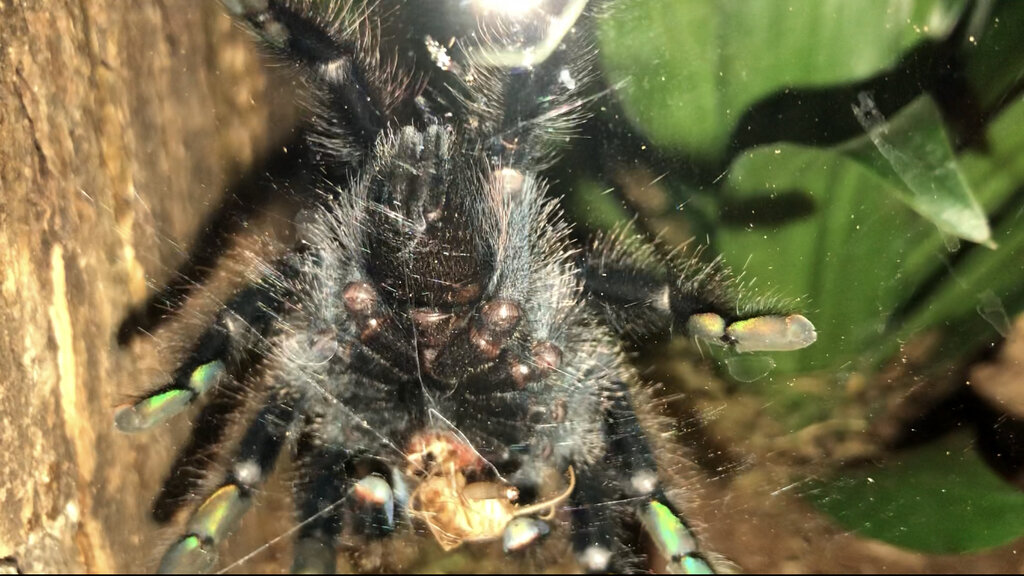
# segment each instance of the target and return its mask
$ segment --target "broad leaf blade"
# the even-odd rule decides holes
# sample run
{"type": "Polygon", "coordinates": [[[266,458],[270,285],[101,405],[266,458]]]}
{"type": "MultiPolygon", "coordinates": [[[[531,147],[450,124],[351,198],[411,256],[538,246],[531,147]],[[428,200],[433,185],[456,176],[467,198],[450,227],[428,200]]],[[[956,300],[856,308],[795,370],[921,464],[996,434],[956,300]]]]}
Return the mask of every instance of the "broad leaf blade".
{"type": "Polygon", "coordinates": [[[888,461],[845,473],[842,478],[828,483],[821,483],[805,494],[818,508],[834,517],[847,529],[900,546],[932,553],[964,553],[1004,544],[1024,535],[1024,493],[1000,478],[987,466],[973,447],[967,434],[961,433],[944,440],[891,456],[888,461]]]}
{"type": "Polygon", "coordinates": [[[969,188],[959,167],[946,134],[941,116],[934,102],[927,96],[920,97],[907,106],[889,121],[885,121],[868,94],[861,94],[859,102],[853,106],[854,111],[867,133],[866,138],[856,139],[840,150],[892,182],[892,189],[914,210],[937,226],[943,232],[981,244],[991,244],[991,233],[986,216],[969,188]]]}
{"type": "Polygon", "coordinates": [[[620,95],[628,115],[656,144],[708,159],[718,158],[726,151],[731,134],[748,108],[762,98],[784,89],[824,87],[867,79],[893,66],[904,52],[929,39],[944,37],[952,29],[967,3],[962,0],[796,0],[785,3],[763,0],[635,0],[602,21],[599,36],[603,66],[612,83],[628,80],[620,95]]]}

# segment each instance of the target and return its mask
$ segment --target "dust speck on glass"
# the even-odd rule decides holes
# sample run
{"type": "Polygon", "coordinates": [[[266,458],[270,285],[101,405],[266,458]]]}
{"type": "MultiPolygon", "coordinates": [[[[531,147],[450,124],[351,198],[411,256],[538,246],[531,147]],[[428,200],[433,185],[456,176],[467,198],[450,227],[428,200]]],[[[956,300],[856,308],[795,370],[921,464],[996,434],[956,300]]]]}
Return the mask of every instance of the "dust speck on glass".
{"type": "MultiPolygon", "coordinates": [[[[802,350],[818,337],[810,320],[773,299],[740,299],[727,267],[697,250],[676,250],[625,226],[586,238],[562,215],[560,183],[542,176],[587,121],[592,109],[614,99],[615,88],[595,82],[595,27],[615,14],[616,2],[565,0],[436,2],[433,29],[399,41],[381,32],[410,5],[388,10],[375,3],[292,0],[224,0],[223,5],[271,54],[299,70],[310,117],[303,169],[312,185],[295,224],[297,241],[274,261],[253,263],[253,279],[234,294],[201,332],[166,382],[116,412],[115,423],[122,432],[142,432],[225,390],[255,406],[235,438],[222,438],[221,468],[203,474],[174,468],[154,508],[159,521],[187,515],[158,565],[162,572],[207,571],[218,567],[218,553],[286,452],[294,468],[293,571],[332,572],[341,548],[355,557],[402,535],[417,534],[420,547],[444,550],[494,546],[543,570],[560,533],[563,556],[587,571],[660,569],[705,574],[723,566],[688,522],[637,414],[649,398],[626,343],[686,336],[738,352],[802,350]]],[[[229,408],[198,418],[193,433],[220,438],[236,418],[229,408]]]]}

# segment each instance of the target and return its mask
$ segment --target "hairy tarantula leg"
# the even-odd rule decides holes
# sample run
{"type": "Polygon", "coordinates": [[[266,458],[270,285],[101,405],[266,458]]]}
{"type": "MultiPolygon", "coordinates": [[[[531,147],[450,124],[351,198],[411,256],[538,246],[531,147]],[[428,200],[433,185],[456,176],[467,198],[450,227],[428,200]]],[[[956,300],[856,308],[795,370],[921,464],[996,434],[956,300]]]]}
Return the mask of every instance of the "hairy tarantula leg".
{"type": "MultiPolygon", "coordinates": [[[[654,458],[637,423],[629,402],[625,383],[615,383],[614,387],[620,389],[605,394],[607,405],[604,415],[604,436],[608,449],[603,462],[597,463],[581,474],[577,490],[573,495],[573,543],[579,565],[587,572],[605,572],[612,569],[620,555],[616,549],[616,538],[621,510],[612,504],[622,498],[624,492],[631,496],[653,489],[656,482],[654,458]]],[[[614,566],[621,571],[626,566],[614,566]]]]}
{"type": "Polygon", "coordinates": [[[604,461],[591,467],[585,477],[581,473],[580,487],[573,500],[577,505],[573,515],[576,555],[582,567],[589,572],[602,572],[612,569],[629,569],[628,556],[615,549],[615,538],[621,518],[621,509],[613,503],[623,500],[638,502],[632,508],[657,549],[663,556],[669,570],[675,573],[711,573],[713,569],[700,552],[692,530],[666,499],[659,485],[656,462],[635,414],[625,383],[616,382],[605,396],[606,402],[604,434],[608,448],[604,461]]]}
{"type": "Polygon", "coordinates": [[[606,412],[607,435],[609,439],[610,457],[616,462],[622,476],[620,481],[628,496],[646,497],[644,502],[636,507],[637,516],[672,573],[695,574],[713,573],[713,569],[699,551],[695,535],[685,520],[668,501],[658,483],[657,464],[646,440],[646,436],[638,421],[624,383],[619,383],[621,393],[609,396],[610,404],[606,412]]]}
{"type": "Polygon", "coordinates": [[[215,564],[217,557],[216,546],[230,534],[251,504],[253,492],[260,486],[274,465],[287,437],[295,414],[292,404],[284,394],[278,392],[269,396],[267,404],[259,413],[246,431],[234,457],[225,482],[199,506],[186,525],[184,533],[166,552],[159,567],[159,573],[206,572],[215,564]]]}
{"type": "Polygon", "coordinates": [[[346,468],[351,453],[342,448],[316,440],[315,423],[310,417],[297,448],[296,459],[298,478],[293,488],[297,516],[301,526],[296,540],[291,571],[295,573],[334,573],[336,569],[336,542],[343,528],[343,509],[341,505],[348,493],[350,481],[346,468]]]}
{"type": "Polygon", "coordinates": [[[638,237],[620,234],[598,236],[584,255],[580,268],[585,291],[598,303],[599,309],[616,330],[638,337],[662,337],[680,329],[695,338],[732,348],[740,352],[798,350],[811,344],[818,338],[813,324],[804,316],[797,314],[779,314],[770,309],[740,311],[730,287],[729,272],[719,260],[703,264],[694,253],[689,258],[661,256],[650,243],[638,237]]]}
{"type": "Polygon", "coordinates": [[[346,34],[352,34],[356,30],[344,30],[337,28],[342,25],[344,16],[325,2],[323,8],[316,8],[313,3],[291,0],[220,0],[231,16],[246,23],[261,39],[284,56],[304,64],[313,65],[334,61],[340,57],[354,55],[353,38],[345,38],[346,34]]]}
{"type": "MultiPolygon", "coordinates": [[[[245,384],[249,377],[262,371],[263,347],[251,347],[252,341],[263,338],[271,329],[289,294],[285,284],[298,274],[293,255],[278,260],[259,282],[241,290],[220,313],[217,323],[200,336],[199,343],[176,371],[176,376],[187,375],[201,366],[218,361],[225,364],[228,374],[205,393],[210,397],[197,417],[187,445],[181,449],[153,505],[152,516],[158,523],[167,523],[188,501],[188,495],[194,492],[205,478],[205,471],[216,452],[233,413],[238,410],[249,391],[245,384]],[[203,345],[203,340],[214,345],[209,347],[203,345]]],[[[155,392],[137,403],[122,409],[127,416],[118,413],[117,419],[129,419],[128,424],[145,423],[152,425],[158,421],[144,409],[139,414],[136,408],[155,392]]],[[[197,397],[190,391],[174,393],[180,401],[193,401],[197,397]]],[[[163,419],[174,414],[158,414],[163,419]]],[[[119,428],[125,423],[115,420],[119,428]]]]}
{"type": "MultiPolygon", "coordinates": [[[[579,97],[579,93],[592,74],[590,70],[593,56],[582,37],[586,35],[570,22],[565,32],[565,37],[557,41],[558,48],[543,61],[508,75],[502,88],[502,124],[496,136],[489,144],[506,166],[536,168],[545,162],[544,154],[549,154],[552,146],[556,146],[571,133],[573,125],[578,122],[583,101],[579,97]]],[[[559,15],[555,20],[570,17],[575,10],[569,10],[570,14],[559,15]]],[[[584,6],[586,1],[575,0],[569,4],[584,6]]],[[[550,26],[548,30],[557,30],[560,26],[550,26]]]]}
{"type": "Polygon", "coordinates": [[[280,57],[298,63],[309,73],[313,89],[324,99],[322,112],[328,121],[357,140],[363,149],[369,148],[385,125],[384,114],[389,111],[392,85],[400,81],[389,77],[384,73],[373,75],[378,56],[359,37],[367,35],[364,29],[366,14],[358,10],[351,10],[351,2],[314,2],[295,0],[221,0],[229,13],[238,20],[243,22],[264,41],[267,46],[280,57]]]}
{"type": "MultiPolygon", "coordinates": [[[[394,531],[396,523],[396,510],[400,503],[395,491],[384,477],[374,472],[364,477],[347,490],[348,478],[339,463],[345,460],[320,462],[327,467],[309,473],[309,482],[296,488],[295,493],[302,525],[296,542],[292,568],[292,573],[334,573],[336,568],[336,542],[342,530],[343,509],[340,505],[343,501],[349,505],[345,509],[352,512],[353,528],[358,534],[372,538],[384,537],[394,531]]],[[[338,457],[343,459],[348,457],[347,452],[337,451],[338,457]]]]}
{"type": "Polygon", "coordinates": [[[263,284],[257,284],[241,290],[220,312],[214,324],[201,335],[189,354],[174,372],[171,382],[149,393],[135,403],[120,408],[115,416],[115,424],[120,431],[130,433],[145,430],[181,412],[197,398],[220,384],[255,338],[263,336],[272,324],[282,301],[280,295],[263,284]]]}
{"type": "Polygon", "coordinates": [[[395,525],[395,496],[390,484],[384,477],[376,473],[372,473],[359,480],[352,488],[352,508],[355,516],[356,528],[362,534],[373,537],[381,537],[394,531],[395,525]]]}
{"type": "Polygon", "coordinates": [[[536,170],[550,163],[557,148],[574,133],[575,127],[581,120],[584,99],[579,96],[593,75],[591,70],[594,56],[590,40],[594,9],[588,9],[588,0],[570,0],[555,4],[559,10],[535,9],[528,14],[499,18],[492,12],[484,19],[496,19],[486,25],[477,43],[467,41],[455,50],[464,50],[466,70],[453,66],[459,79],[472,78],[472,86],[461,86],[465,92],[461,99],[467,113],[480,125],[479,134],[486,136],[478,143],[493,165],[520,170],[536,170]]]}
{"type": "Polygon", "coordinates": [[[637,514],[641,523],[665,561],[669,572],[675,574],[714,574],[714,569],[698,550],[696,539],[692,531],[660,491],[652,499],[637,507],[637,514]]]}
{"type": "Polygon", "coordinates": [[[606,429],[609,441],[609,459],[613,460],[622,475],[620,482],[628,496],[644,497],[645,501],[636,507],[636,514],[665,562],[670,573],[695,574],[705,574],[715,572],[699,551],[695,535],[687,523],[668,501],[659,486],[656,470],[657,466],[644,432],[639,424],[624,383],[620,383],[621,393],[609,397],[610,405],[606,413],[606,429]]]}
{"type": "Polygon", "coordinates": [[[617,530],[619,511],[614,506],[603,504],[616,501],[619,495],[615,492],[612,482],[607,482],[600,470],[600,464],[589,469],[582,470],[577,481],[577,486],[571,498],[572,506],[572,545],[581,568],[588,573],[606,572],[612,569],[616,543],[615,534],[617,530]]]}

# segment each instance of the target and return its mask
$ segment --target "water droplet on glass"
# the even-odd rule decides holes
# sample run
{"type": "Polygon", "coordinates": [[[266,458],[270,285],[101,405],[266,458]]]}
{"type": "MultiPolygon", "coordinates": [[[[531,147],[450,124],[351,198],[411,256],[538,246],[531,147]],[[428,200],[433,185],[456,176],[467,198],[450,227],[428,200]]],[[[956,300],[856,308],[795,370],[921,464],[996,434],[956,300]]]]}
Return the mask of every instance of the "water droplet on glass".
{"type": "Polygon", "coordinates": [[[754,382],[768,375],[775,368],[775,361],[769,356],[744,355],[727,358],[724,362],[729,373],[735,380],[742,382],[754,382]]]}
{"type": "Polygon", "coordinates": [[[979,303],[976,309],[981,317],[994,327],[999,334],[1005,338],[1009,335],[1011,328],[1010,322],[1004,306],[1000,298],[991,290],[985,290],[978,295],[979,303]]]}

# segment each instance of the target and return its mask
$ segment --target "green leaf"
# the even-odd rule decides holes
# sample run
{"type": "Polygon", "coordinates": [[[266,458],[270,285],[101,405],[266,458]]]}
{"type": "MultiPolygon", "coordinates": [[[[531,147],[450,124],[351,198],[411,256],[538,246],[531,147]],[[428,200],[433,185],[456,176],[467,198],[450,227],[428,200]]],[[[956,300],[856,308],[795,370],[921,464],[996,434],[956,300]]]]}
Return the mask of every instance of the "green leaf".
{"type": "Polygon", "coordinates": [[[966,77],[984,109],[1000,105],[1015,86],[1022,83],[1022,63],[1024,59],[1024,2],[1016,1],[996,2],[992,15],[987,13],[994,8],[990,2],[977,3],[974,21],[981,23],[991,18],[991,23],[984,27],[973,25],[968,38],[969,46],[966,51],[966,77]]]}
{"type": "Polygon", "coordinates": [[[854,106],[854,112],[867,132],[867,138],[857,138],[840,151],[861,162],[891,183],[893,189],[913,209],[946,233],[981,244],[991,244],[991,232],[985,215],[966,183],[955,158],[943,125],[942,116],[929,96],[920,97],[904,108],[890,121],[886,122],[868,94],[861,94],[859,103],[854,106]]]}
{"type": "MultiPolygon", "coordinates": [[[[972,193],[945,136],[940,117],[931,100],[924,96],[906,107],[884,125],[869,126],[874,133],[830,149],[787,144],[758,147],[739,155],[729,170],[725,202],[746,205],[750,219],[740,227],[723,222],[716,236],[717,247],[734,266],[742,262],[745,274],[778,289],[785,286],[785,297],[808,296],[813,307],[805,312],[818,328],[819,342],[805,350],[775,357],[782,374],[847,366],[869,370],[898,346],[892,314],[943,266],[941,256],[947,252],[947,240],[941,232],[953,232],[979,241],[991,239],[985,215],[972,193]],[[760,213],[785,210],[773,207],[773,201],[795,193],[806,195],[815,206],[812,215],[794,220],[760,222],[760,213]]],[[[929,325],[974,309],[976,301],[959,296],[942,302],[927,319],[929,325]]],[[[1000,170],[1015,171],[1024,154],[994,146],[993,151],[1016,159],[1002,161],[1000,170]]],[[[988,260],[1002,262],[1011,252],[1000,250],[988,260]]],[[[1008,193],[985,191],[990,204],[1008,193]]],[[[1005,139],[1018,138],[1008,130],[993,132],[1005,139]]],[[[1010,265],[1007,273],[1020,282],[1023,276],[1010,265]]],[[[1009,180],[1021,183],[1024,176],[1013,171],[1009,180]]],[[[922,321],[912,323],[917,330],[927,327],[922,321]]],[[[990,176],[997,167],[989,164],[985,169],[990,176]]],[[[1007,237],[1015,247],[1018,234],[1007,237]]]]}
{"type": "Polygon", "coordinates": [[[721,157],[739,120],[752,104],[784,88],[812,88],[848,83],[868,78],[892,67],[905,52],[925,40],[947,36],[967,4],[964,0],[795,0],[785,3],[768,0],[635,0],[600,22],[599,39],[605,71],[612,82],[627,81],[619,96],[629,116],[656,144],[710,159],[721,157]]]}
{"type": "MultiPolygon", "coordinates": [[[[974,151],[961,155],[960,162],[965,178],[986,210],[997,217],[993,238],[1000,245],[996,251],[974,250],[965,254],[953,269],[953,277],[935,288],[924,302],[907,318],[897,338],[904,338],[913,333],[943,322],[951,322],[962,331],[977,314],[976,308],[994,295],[1011,316],[1023,307],[1024,289],[1024,220],[1020,199],[1024,193],[1024,113],[1024,100],[1019,100],[990,123],[986,133],[988,148],[984,153],[974,151]]],[[[985,335],[984,331],[974,333],[985,335]]]]}
{"type": "Polygon", "coordinates": [[[891,456],[888,461],[849,471],[833,481],[818,483],[805,493],[816,507],[832,516],[847,529],[897,545],[931,553],[964,553],[1004,544],[1024,535],[1024,494],[992,472],[973,447],[967,433],[958,433],[943,440],[891,456]]]}
{"type": "Polygon", "coordinates": [[[742,265],[745,278],[756,279],[755,290],[767,285],[786,298],[808,297],[811,306],[803,311],[817,327],[819,341],[802,351],[776,355],[777,370],[786,373],[833,368],[863,360],[863,352],[884,333],[891,314],[914,284],[900,269],[907,252],[924,242],[941,246],[941,239],[934,226],[920,226],[920,219],[901,199],[892,182],[836,149],[821,149],[799,145],[783,144],[750,150],[737,159],[729,170],[727,201],[741,202],[749,207],[750,221],[740,228],[723,224],[716,235],[716,247],[734,267],[742,265]],[[795,190],[807,195],[815,207],[813,215],[792,221],[759,223],[760,213],[773,210],[772,203],[795,190]]]}

